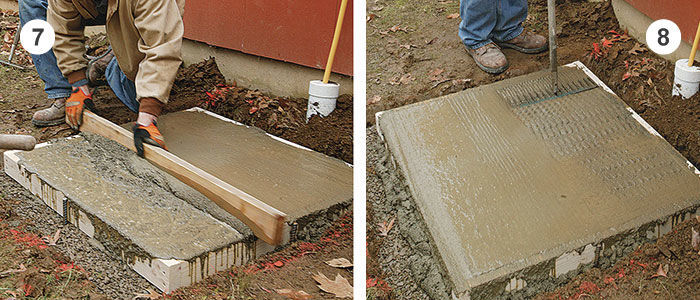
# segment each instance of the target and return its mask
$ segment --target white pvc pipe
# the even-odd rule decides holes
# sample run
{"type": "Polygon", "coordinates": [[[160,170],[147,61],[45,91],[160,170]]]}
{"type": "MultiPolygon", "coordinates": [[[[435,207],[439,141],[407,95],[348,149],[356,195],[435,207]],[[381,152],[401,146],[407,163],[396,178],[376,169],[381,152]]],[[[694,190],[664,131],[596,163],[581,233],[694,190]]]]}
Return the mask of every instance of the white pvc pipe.
{"type": "Polygon", "coordinates": [[[320,80],[312,80],[309,85],[309,96],[307,110],[307,122],[312,116],[317,114],[323,117],[328,116],[336,107],[337,98],[339,97],[340,85],[333,82],[324,83],[320,80]]]}
{"type": "Polygon", "coordinates": [[[672,91],[672,95],[675,96],[679,95],[685,99],[690,98],[698,92],[700,85],[700,68],[695,66],[688,66],[688,59],[680,59],[675,63],[674,80],[672,91]]]}

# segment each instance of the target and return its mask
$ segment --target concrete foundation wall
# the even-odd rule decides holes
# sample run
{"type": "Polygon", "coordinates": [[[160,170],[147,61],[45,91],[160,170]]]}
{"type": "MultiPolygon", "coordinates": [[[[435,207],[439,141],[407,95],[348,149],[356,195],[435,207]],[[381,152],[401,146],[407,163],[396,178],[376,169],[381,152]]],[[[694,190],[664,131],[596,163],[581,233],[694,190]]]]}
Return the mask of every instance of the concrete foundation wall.
{"type": "MultiPolygon", "coordinates": [[[[308,88],[310,80],[322,80],[324,71],[294,64],[251,55],[236,51],[212,46],[199,42],[184,39],[182,48],[183,61],[187,65],[199,62],[210,57],[215,57],[220,70],[229,81],[236,81],[239,85],[271,93],[278,96],[308,98],[308,88]]],[[[332,73],[331,80],[340,84],[341,88],[340,94],[353,94],[353,84],[352,77],[332,73]]]]}
{"type": "MultiPolygon", "coordinates": [[[[646,44],[646,31],[648,27],[654,20],[644,14],[623,0],[612,0],[613,9],[620,25],[624,29],[628,30],[629,35],[637,39],[642,43],[646,44]]],[[[688,59],[691,49],[691,45],[684,41],[682,41],[678,49],[669,55],[659,55],[662,57],[672,62],[674,62],[680,59],[688,59]]],[[[696,56],[695,60],[700,62],[700,56],[696,56]]]]}

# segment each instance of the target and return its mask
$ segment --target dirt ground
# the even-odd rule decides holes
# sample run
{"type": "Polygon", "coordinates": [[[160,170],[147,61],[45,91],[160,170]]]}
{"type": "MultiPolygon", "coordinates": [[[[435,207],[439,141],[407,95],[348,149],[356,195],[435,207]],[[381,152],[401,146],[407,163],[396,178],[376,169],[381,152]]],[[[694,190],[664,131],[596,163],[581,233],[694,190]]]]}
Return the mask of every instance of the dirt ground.
{"type": "MultiPolygon", "coordinates": [[[[382,156],[370,150],[379,142],[374,126],[374,116],[376,112],[405,105],[547,68],[549,63],[548,52],[529,56],[509,49],[503,50],[511,65],[506,72],[494,76],[481,71],[465,51],[457,35],[459,16],[450,16],[459,12],[459,0],[430,1],[426,0],[402,1],[370,0],[368,4],[368,81],[367,86],[368,166],[368,276],[373,280],[367,292],[374,298],[428,299],[426,292],[406,274],[411,265],[400,261],[416,257],[405,247],[410,240],[393,230],[385,237],[379,235],[379,224],[386,223],[395,218],[395,228],[403,221],[394,208],[386,202],[382,182],[374,170],[382,156]]],[[[696,166],[700,160],[700,95],[685,100],[670,96],[673,77],[673,65],[652,53],[644,46],[621,30],[609,1],[598,2],[579,0],[557,1],[558,60],[560,65],[580,60],[679,151],[696,166]]],[[[678,299],[692,298],[687,291],[699,290],[698,268],[673,268],[683,261],[674,257],[671,263],[673,271],[668,278],[675,284],[666,284],[664,278],[643,282],[643,289],[638,285],[616,285],[623,291],[607,292],[603,295],[617,295],[619,299],[660,297],[673,295],[678,299]],[[650,284],[662,280],[662,285],[650,284]]],[[[529,1],[529,15],[524,25],[539,34],[546,34],[546,0],[529,1]]],[[[556,292],[555,300],[560,295],[565,298],[576,294],[581,286],[574,281],[556,292]]],[[[690,235],[672,233],[662,239],[678,245],[690,243],[690,235]]],[[[640,259],[632,254],[620,262],[640,259]]],[[[581,276],[593,278],[594,269],[581,276]]],[[[677,232],[691,225],[685,223],[677,228],[677,232]]],[[[641,249],[653,248],[654,244],[646,244],[641,249]]],[[[598,270],[607,275],[611,270],[598,270]]]]}
{"type": "Polygon", "coordinates": [[[352,268],[337,268],[329,266],[324,262],[339,258],[352,259],[352,219],[351,214],[345,214],[319,241],[311,242],[297,242],[280,252],[270,254],[246,266],[233,268],[227,272],[221,272],[198,284],[175,291],[167,298],[180,299],[201,299],[204,295],[212,299],[286,299],[277,292],[283,289],[289,289],[296,292],[303,291],[309,294],[310,299],[334,299],[335,295],[319,291],[312,277],[320,272],[333,280],[338,274],[352,282],[352,268]]]}
{"type": "MultiPolygon", "coordinates": [[[[63,219],[5,174],[0,171],[0,299],[32,299],[36,298],[129,299],[156,289],[144,279],[116,259],[103,253],[96,243],[63,219]],[[48,245],[39,237],[54,237],[57,229],[61,230],[55,245],[48,245]],[[18,271],[22,263],[27,270],[18,271]]],[[[352,164],[352,96],[341,95],[336,111],[322,121],[317,116],[305,123],[306,100],[278,97],[235,85],[235,80],[225,78],[219,71],[214,59],[180,69],[165,112],[173,112],[197,106],[212,110],[224,116],[245,124],[259,127],[275,135],[352,164]]],[[[336,268],[328,266],[325,262],[337,258],[352,259],[352,215],[347,215],[332,224],[326,235],[317,240],[297,242],[275,253],[267,255],[248,265],[222,272],[205,281],[175,292],[164,298],[187,299],[281,299],[286,297],[277,293],[276,289],[289,289],[297,293],[303,291],[314,298],[332,298],[333,294],[321,291],[312,277],[319,271],[332,280],[339,275],[352,283],[352,268],[336,268]]],[[[18,60],[12,61],[30,67],[25,71],[0,66],[0,133],[31,134],[41,142],[74,134],[66,125],[40,129],[31,125],[31,117],[34,111],[51,105],[43,91],[43,85],[31,63],[31,58],[20,49],[18,60]]],[[[107,87],[98,87],[95,94],[97,113],[118,124],[134,121],[137,115],[128,110],[107,87]]],[[[17,13],[0,10],[0,55],[6,58],[17,21],[17,13]]],[[[88,54],[101,53],[106,43],[104,36],[91,38],[88,54]]],[[[154,292],[152,299],[165,297],[154,292]]]]}

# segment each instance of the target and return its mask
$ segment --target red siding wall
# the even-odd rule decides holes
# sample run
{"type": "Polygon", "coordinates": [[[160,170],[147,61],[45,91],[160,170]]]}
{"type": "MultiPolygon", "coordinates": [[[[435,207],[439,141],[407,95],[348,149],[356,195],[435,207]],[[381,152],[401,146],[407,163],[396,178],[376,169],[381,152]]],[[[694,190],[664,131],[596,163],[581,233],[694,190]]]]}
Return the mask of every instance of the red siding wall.
{"type": "Polygon", "coordinates": [[[684,41],[692,44],[700,18],[700,0],[624,0],[644,14],[655,20],[660,19],[669,19],[676,23],[679,27],[684,41]]]}
{"type": "MultiPolygon", "coordinates": [[[[246,53],[294,63],[323,70],[325,66],[340,6],[340,0],[188,0],[186,4],[184,17],[186,38],[246,53]]],[[[338,49],[333,67],[334,72],[352,76],[353,34],[353,4],[349,0],[338,49]]]]}

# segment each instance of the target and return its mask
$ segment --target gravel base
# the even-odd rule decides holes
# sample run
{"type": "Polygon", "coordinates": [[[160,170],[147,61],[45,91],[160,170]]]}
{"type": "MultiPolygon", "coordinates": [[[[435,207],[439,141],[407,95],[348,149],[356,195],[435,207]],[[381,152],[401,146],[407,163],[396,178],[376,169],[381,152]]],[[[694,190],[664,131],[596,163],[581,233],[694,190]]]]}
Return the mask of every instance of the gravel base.
{"type": "Polygon", "coordinates": [[[402,299],[449,299],[449,288],[439,267],[440,262],[436,260],[434,255],[436,250],[430,246],[427,230],[410,196],[405,194],[397,187],[391,188],[391,184],[385,184],[380,176],[389,176],[392,170],[386,170],[383,163],[386,153],[375,127],[367,128],[367,183],[368,229],[372,229],[368,234],[369,243],[382,238],[382,243],[377,254],[377,260],[384,274],[384,280],[390,285],[395,297],[402,299]],[[381,237],[376,234],[376,224],[389,221],[396,217],[394,226],[386,237],[381,237]],[[391,193],[392,197],[387,197],[387,193],[391,193]]]}
{"type": "MultiPolygon", "coordinates": [[[[26,230],[42,236],[52,236],[57,229],[61,229],[60,237],[55,248],[88,272],[88,279],[95,284],[99,292],[110,298],[117,299],[131,299],[135,293],[144,293],[148,289],[157,290],[154,286],[131,269],[118,258],[112,257],[106,254],[100,249],[101,245],[95,240],[90,238],[71,224],[67,224],[65,219],[48,207],[45,203],[25,189],[2,171],[4,167],[0,158],[0,192],[7,198],[19,200],[19,204],[12,207],[14,213],[21,217],[27,225],[26,230]]],[[[19,222],[10,225],[20,225],[19,222]]]]}

